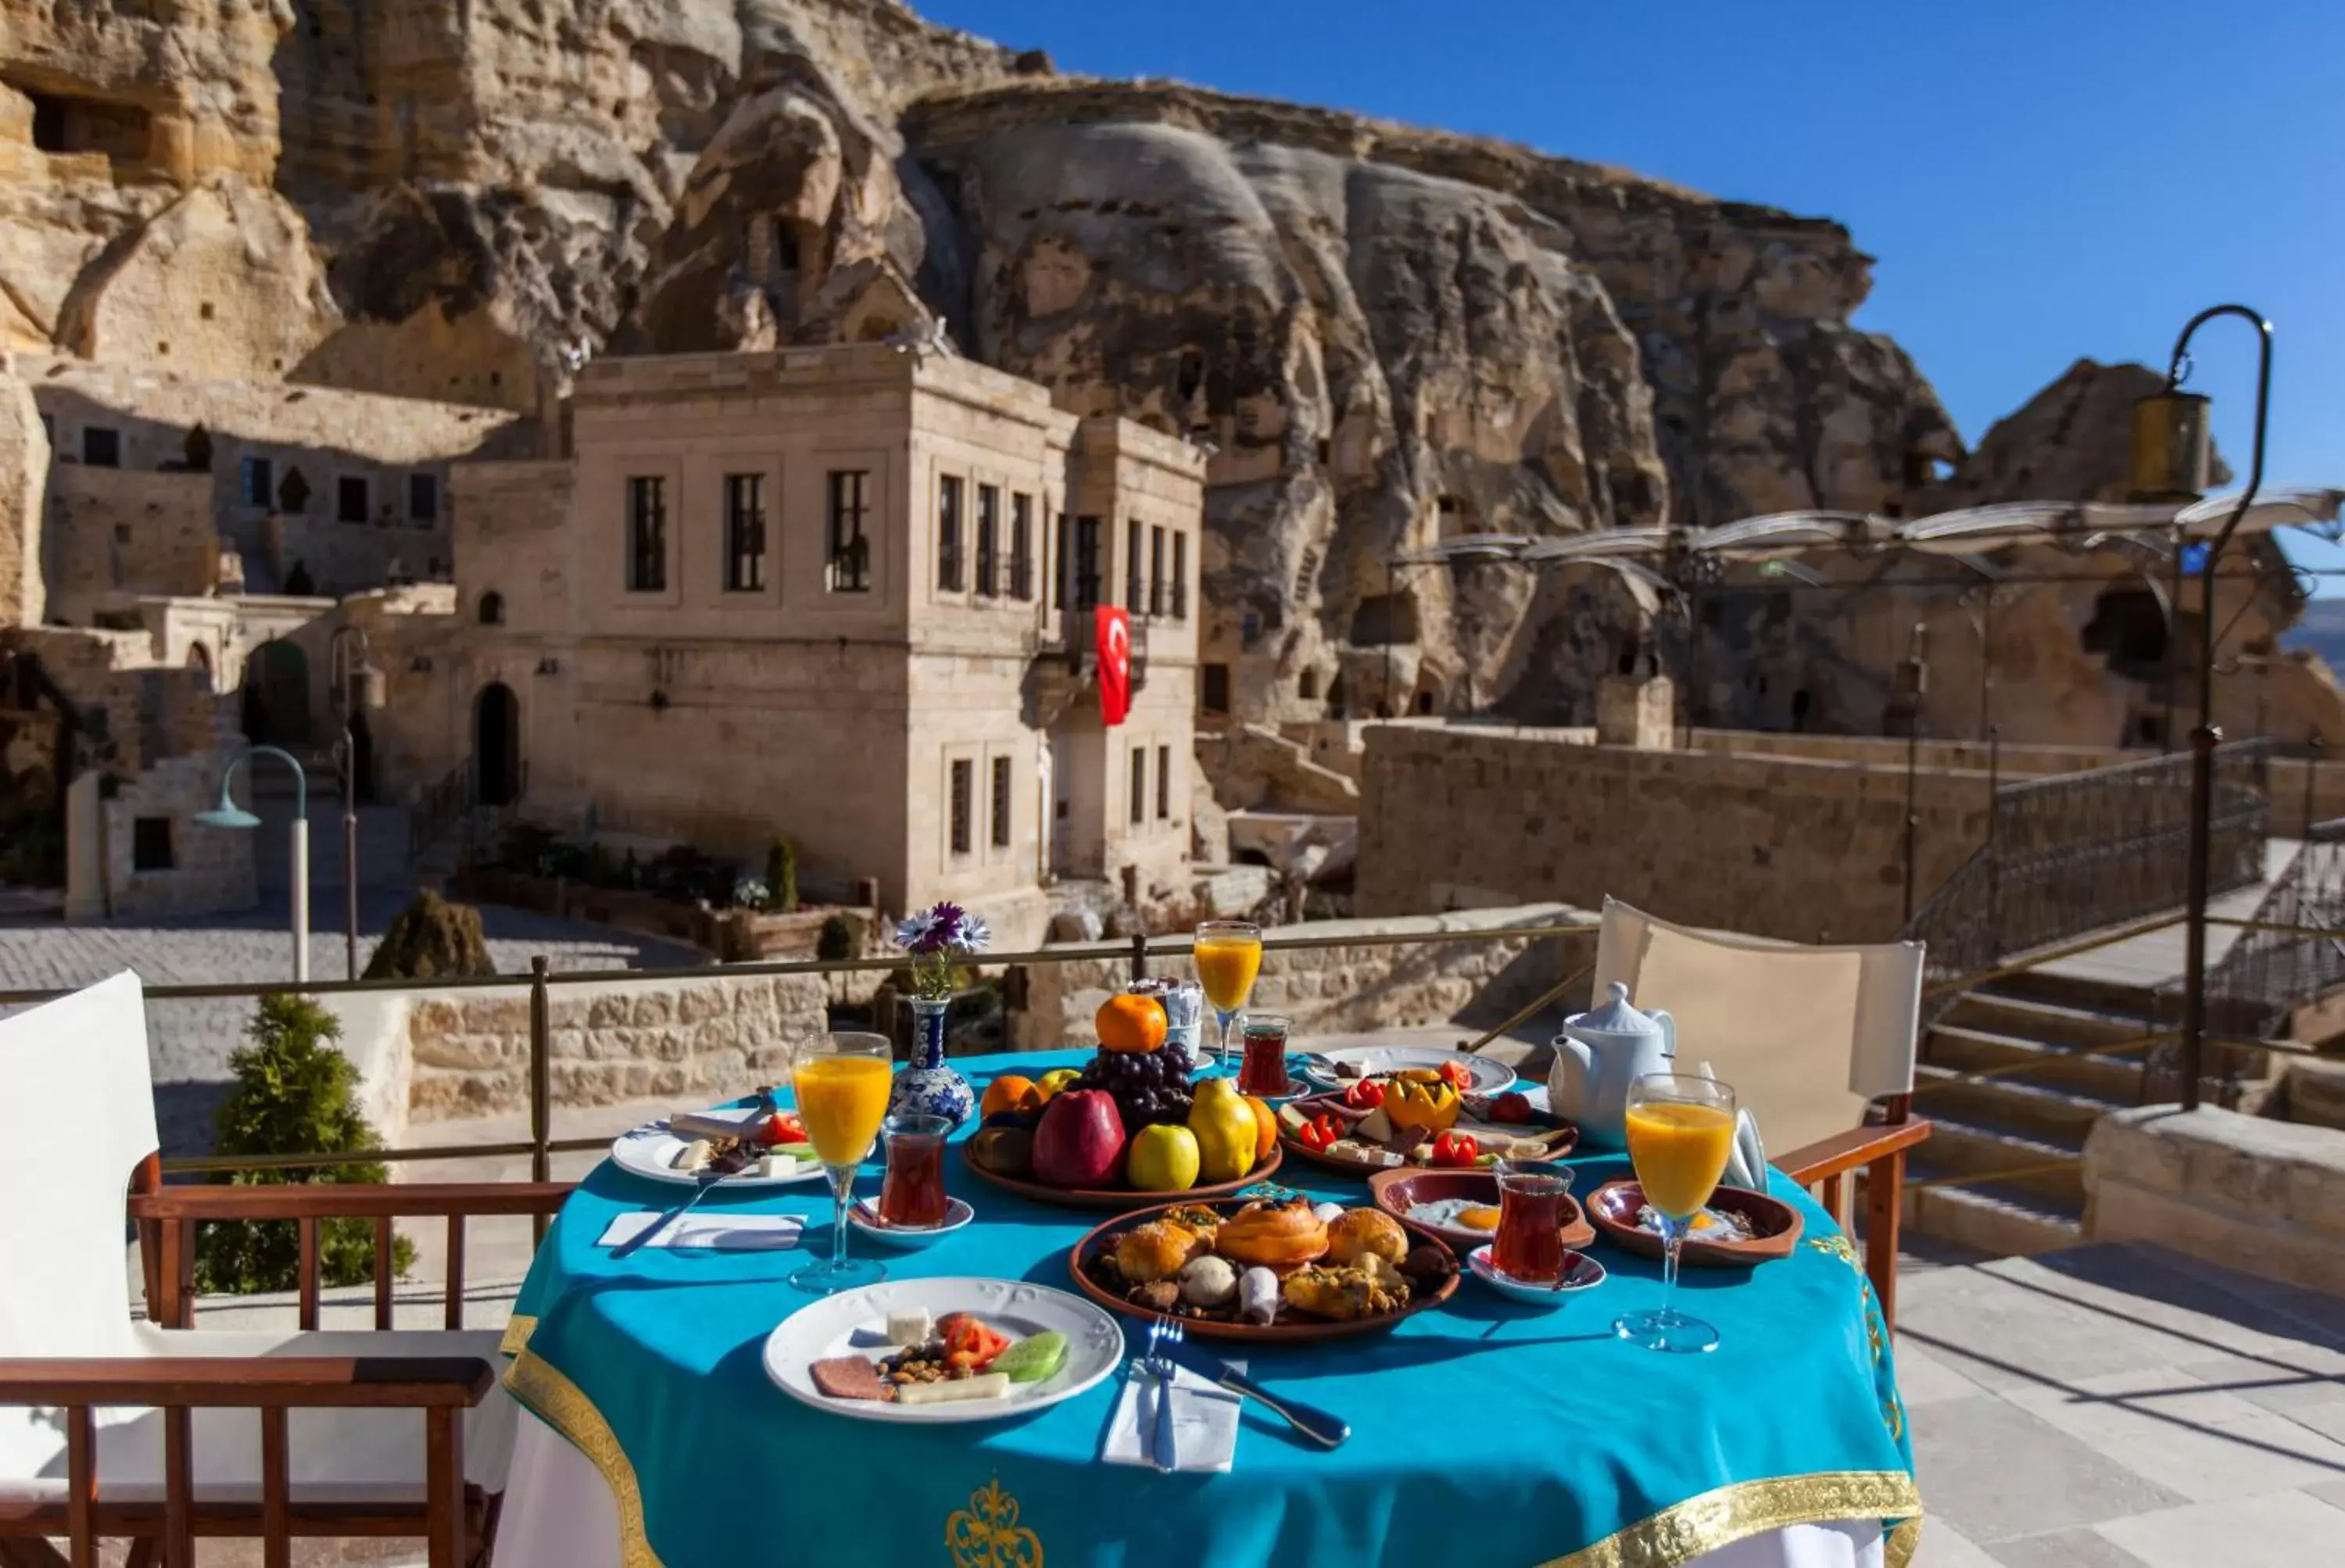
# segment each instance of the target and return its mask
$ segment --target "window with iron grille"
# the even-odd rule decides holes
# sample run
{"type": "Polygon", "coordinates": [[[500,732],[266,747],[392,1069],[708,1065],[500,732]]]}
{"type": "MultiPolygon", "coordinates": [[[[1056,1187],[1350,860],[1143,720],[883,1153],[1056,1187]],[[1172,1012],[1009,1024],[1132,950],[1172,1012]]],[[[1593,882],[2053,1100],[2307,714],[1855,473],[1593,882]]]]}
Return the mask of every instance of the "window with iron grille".
{"type": "Polygon", "coordinates": [[[266,457],[246,456],[240,462],[240,488],[242,504],[249,506],[268,507],[272,504],[274,478],[271,460],[266,457]]]}
{"type": "Polygon", "coordinates": [[[1078,517],[1074,550],[1074,608],[1087,610],[1097,607],[1101,598],[1101,521],[1096,517],[1078,517]]]}
{"type": "Polygon", "coordinates": [[[632,592],[664,592],[665,587],[665,478],[655,476],[631,476],[627,481],[626,543],[627,546],[626,588],[632,592]]]}
{"type": "Polygon", "coordinates": [[[1187,563],[1186,533],[1176,529],[1172,536],[1172,575],[1170,615],[1172,619],[1184,620],[1188,612],[1187,563]]]}
{"type": "Polygon", "coordinates": [[[726,590],[736,592],[761,592],[766,585],[766,524],[763,485],[765,475],[759,473],[726,474],[725,478],[726,590]]]}
{"type": "Polygon", "coordinates": [[[1150,574],[1148,590],[1148,613],[1152,616],[1162,616],[1167,611],[1166,529],[1160,525],[1152,527],[1150,534],[1150,574]]]}
{"type": "Polygon", "coordinates": [[[998,560],[1000,492],[996,486],[980,484],[977,489],[976,546],[976,592],[982,596],[996,596],[999,591],[998,560]]]}
{"type": "Polygon", "coordinates": [[[1010,596],[1020,600],[1030,600],[1034,596],[1033,565],[1033,515],[1032,496],[1021,493],[1012,494],[1010,582],[1010,596]]]}
{"type": "Polygon", "coordinates": [[[971,799],[973,764],[968,759],[956,759],[950,763],[949,778],[950,849],[955,855],[967,855],[971,850],[971,799]]]}
{"type": "Polygon", "coordinates": [[[1131,826],[1139,827],[1144,823],[1146,808],[1146,771],[1147,751],[1144,747],[1133,747],[1131,752],[1130,775],[1130,805],[1129,819],[1131,826]]]}
{"type": "Polygon", "coordinates": [[[1172,765],[1170,746],[1158,746],[1156,762],[1155,816],[1159,821],[1168,821],[1170,817],[1172,765]]]}
{"type": "Polygon", "coordinates": [[[960,591],[965,585],[961,533],[964,480],[956,476],[944,476],[939,481],[937,523],[938,543],[938,586],[948,591],[960,591]]]}
{"type": "Polygon", "coordinates": [[[1125,545],[1125,577],[1124,607],[1134,615],[1142,612],[1142,524],[1135,519],[1128,521],[1125,545]]]}
{"type": "Polygon", "coordinates": [[[369,480],[363,476],[343,475],[337,478],[337,521],[347,524],[364,524],[369,520],[371,505],[371,487],[369,480]]]}
{"type": "Polygon", "coordinates": [[[990,819],[990,842],[994,848],[1009,848],[1011,842],[1012,779],[1012,760],[1007,757],[997,757],[991,761],[990,819]]]}
{"type": "Polygon", "coordinates": [[[827,526],[827,589],[832,592],[861,593],[869,591],[869,544],[864,529],[868,510],[868,471],[831,471],[828,475],[827,526]]]}
{"type": "Polygon", "coordinates": [[[408,475],[408,514],[410,522],[421,525],[428,525],[437,521],[439,514],[439,496],[437,477],[430,473],[418,473],[408,475]]]}

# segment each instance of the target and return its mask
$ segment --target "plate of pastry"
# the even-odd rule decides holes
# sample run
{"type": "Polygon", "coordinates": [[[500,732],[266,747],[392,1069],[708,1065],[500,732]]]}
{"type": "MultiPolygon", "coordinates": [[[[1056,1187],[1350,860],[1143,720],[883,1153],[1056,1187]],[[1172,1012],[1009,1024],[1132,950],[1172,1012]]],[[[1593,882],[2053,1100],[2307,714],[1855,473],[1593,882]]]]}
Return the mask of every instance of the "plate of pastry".
{"type": "Polygon", "coordinates": [[[1078,1285],[1091,1298],[1113,1310],[1142,1319],[1173,1318],[1197,1337],[1265,1343],[1308,1342],[1384,1330],[1445,1302],[1456,1292],[1460,1265],[1456,1251],[1436,1235],[1371,1207],[1345,1207],[1294,1196],[1170,1204],[1121,1217],[1093,1229],[1071,1249],[1070,1266],[1078,1285]]]}
{"type": "Polygon", "coordinates": [[[794,1185],[820,1178],[824,1170],[796,1113],[751,1105],[736,1105],[674,1115],[621,1135],[612,1145],[611,1160],[628,1173],[654,1181],[690,1186],[698,1185],[705,1172],[714,1170],[725,1179],[726,1191],[794,1185]]]}
{"type": "Polygon", "coordinates": [[[1121,1324],[1099,1306],[1072,1293],[1029,1282],[976,1277],[890,1279],[824,1298],[799,1308],[769,1332],[762,1359],[769,1380],[794,1400],[847,1418],[906,1424],[962,1424],[1025,1414],[1078,1395],[1110,1376],[1122,1360],[1124,1339],[1121,1324]]]}

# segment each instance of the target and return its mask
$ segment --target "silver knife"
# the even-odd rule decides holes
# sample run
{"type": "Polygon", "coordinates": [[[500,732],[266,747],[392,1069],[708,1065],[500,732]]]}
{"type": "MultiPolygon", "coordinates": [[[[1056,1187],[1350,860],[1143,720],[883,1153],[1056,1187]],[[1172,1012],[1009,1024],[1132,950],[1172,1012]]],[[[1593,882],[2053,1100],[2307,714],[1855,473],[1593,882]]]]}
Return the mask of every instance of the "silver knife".
{"type": "Polygon", "coordinates": [[[1339,1446],[1352,1435],[1349,1424],[1316,1408],[1270,1391],[1224,1361],[1203,1356],[1184,1357],[1199,1373],[1218,1386],[1260,1402],[1288,1420],[1302,1434],[1329,1450],[1339,1446]]]}

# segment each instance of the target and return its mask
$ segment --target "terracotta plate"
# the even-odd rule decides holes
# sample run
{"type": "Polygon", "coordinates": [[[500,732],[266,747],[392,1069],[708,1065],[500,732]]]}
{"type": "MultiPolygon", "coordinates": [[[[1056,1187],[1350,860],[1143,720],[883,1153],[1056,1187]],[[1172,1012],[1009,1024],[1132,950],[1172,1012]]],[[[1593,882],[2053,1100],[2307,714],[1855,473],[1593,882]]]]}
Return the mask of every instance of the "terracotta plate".
{"type": "MultiPolygon", "coordinates": [[[[1500,1201],[1496,1176],[1488,1170],[1435,1170],[1402,1167],[1381,1171],[1370,1178],[1369,1187],[1376,1207],[1408,1223],[1431,1231],[1467,1253],[1492,1242],[1495,1233],[1412,1219],[1408,1211],[1415,1203],[1462,1199],[1497,1207],[1500,1201]]],[[[1566,1221],[1562,1228],[1563,1247],[1576,1252],[1592,1245],[1598,1234],[1576,1199],[1566,1196],[1566,1221]]]]}
{"type": "Polygon", "coordinates": [[[1245,1176],[1236,1181],[1196,1186],[1179,1193],[1126,1188],[1073,1189],[1055,1186],[989,1170],[971,1158],[968,1141],[960,1144],[962,1159],[969,1171],[986,1182],[1038,1202],[1063,1207],[1123,1211],[1165,1204],[1169,1200],[1225,1198],[1272,1176],[1282,1165],[1281,1150],[1276,1146],[1245,1176]]]}
{"type": "MultiPolygon", "coordinates": [[[[1288,1127],[1282,1123],[1278,1130],[1278,1146],[1291,1156],[1320,1167],[1373,1180],[1376,1175],[1388,1172],[1425,1171],[1432,1167],[1414,1166],[1385,1166],[1341,1157],[1335,1157],[1309,1149],[1295,1139],[1288,1127]]],[[[1548,1147],[1547,1159],[1561,1158],[1575,1148],[1579,1132],[1576,1125],[1566,1119],[1535,1112],[1530,1121],[1518,1125],[1523,1137],[1542,1137],[1548,1147]]],[[[1326,1110],[1338,1110],[1341,1119],[1355,1123],[1366,1114],[1340,1106],[1340,1097],[1321,1095],[1293,1103],[1298,1110],[1314,1116],[1326,1110]]],[[[1475,1097],[1468,1096],[1469,1107],[1475,1097]]]]}
{"type": "MultiPolygon", "coordinates": [[[[1688,1265],[1742,1267],[1790,1256],[1802,1234],[1804,1224],[1798,1210],[1771,1196],[1723,1185],[1716,1189],[1709,1207],[1743,1217],[1756,1234],[1751,1241],[1715,1241],[1689,1237],[1680,1252],[1680,1263],[1688,1265]]],[[[1660,1237],[1634,1223],[1644,1204],[1642,1189],[1633,1178],[1608,1182],[1590,1196],[1586,1207],[1590,1220],[1606,1238],[1639,1255],[1659,1258],[1664,1251],[1660,1237]]]]}
{"type": "MultiPolygon", "coordinates": [[[[1412,1294],[1410,1304],[1400,1311],[1353,1321],[1296,1320],[1261,1326],[1184,1317],[1177,1319],[1188,1336],[1264,1344],[1303,1344],[1386,1331],[1407,1318],[1443,1305],[1456,1293],[1463,1271],[1450,1274],[1429,1295],[1412,1294]]],[[[1069,1268],[1080,1289],[1089,1298],[1115,1311],[1146,1321],[1165,1316],[1132,1302],[1093,1282],[1084,1266],[1093,1254],[1121,1233],[1177,1207],[1192,1207],[1193,1193],[1179,1203],[1162,1204],[1107,1221],[1085,1235],[1069,1251],[1069,1268]]],[[[1457,1253],[1434,1231],[1402,1220],[1414,1242],[1431,1242],[1456,1258],[1457,1253]]],[[[1207,1205],[1227,1216],[1244,1207],[1244,1201],[1223,1199],[1207,1205]]]]}

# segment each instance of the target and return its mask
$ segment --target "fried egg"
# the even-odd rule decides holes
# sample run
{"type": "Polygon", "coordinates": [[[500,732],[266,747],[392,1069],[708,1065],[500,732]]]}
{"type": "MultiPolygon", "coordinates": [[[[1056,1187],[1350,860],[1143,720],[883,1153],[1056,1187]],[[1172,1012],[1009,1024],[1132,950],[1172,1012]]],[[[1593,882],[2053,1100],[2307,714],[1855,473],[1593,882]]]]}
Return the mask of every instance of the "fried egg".
{"type": "Polygon", "coordinates": [[[1416,1223],[1428,1226],[1494,1233],[1499,1224],[1500,1211],[1497,1207],[1460,1198],[1452,1198],[1414,1204],[1407,1217],[1416,1223]]]}

